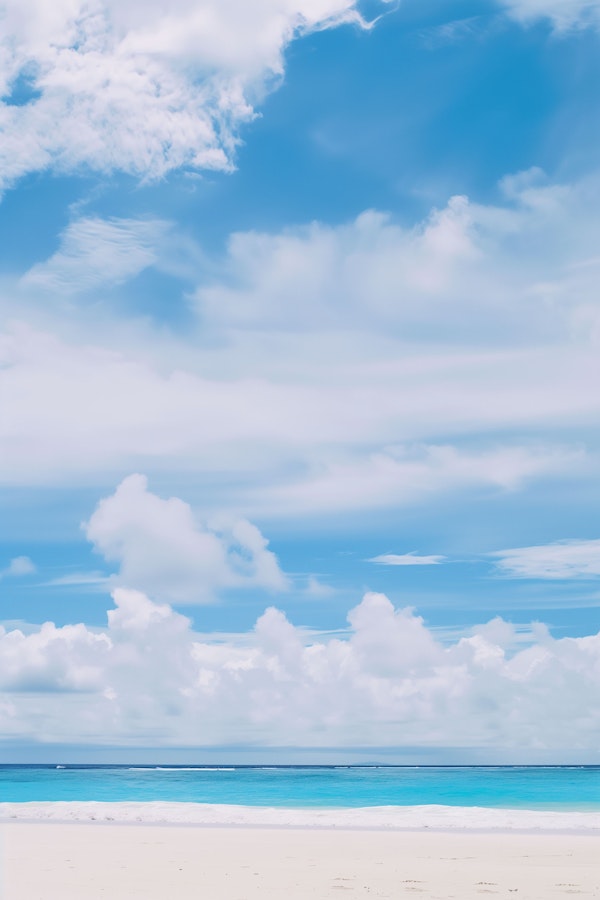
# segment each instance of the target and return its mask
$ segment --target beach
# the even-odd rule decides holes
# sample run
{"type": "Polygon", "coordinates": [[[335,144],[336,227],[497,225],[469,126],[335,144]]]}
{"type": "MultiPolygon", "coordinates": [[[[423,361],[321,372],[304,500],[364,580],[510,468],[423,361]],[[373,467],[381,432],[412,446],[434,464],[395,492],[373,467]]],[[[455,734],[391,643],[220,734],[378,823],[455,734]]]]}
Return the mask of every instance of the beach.
{"type": "Polygon", "coordinates": [[[528,821],[526,815],[509,828],[501,815],[488,817],[488,828],[475,828],[484,821],[466,810],[455,810],[455,827],[429,827],[421,822],[419,830],[407,830],[404,820],[381,827],[361,827],[357,810],[352,823],[298,826],[302,811],[288,811],[288,824],[267,825],[270,816],[263,811],[249,824],[226,824],[179,824],[175,822],[136,821],[116,804],[94,804],[98,817],[90,821],[90,804],[76,804],[78,820],[67,822],[59,804],[47,804],[54,808],[56,821],[31,818],[36,810],[22,810],[22,819],[8,819],[4,808],[0,828],[2,852],[2,900],[129,900],[136,897],[151,900],[204,898],[214,900],[298,900],[311,897],[328,900],[342,896],[380,898],[422,897],[426,900],[468,900],[485,896],[516,897],[537,900],[569,896],[600,897],[600,868],[598,864],[598,816],[588,816],[588,827],[576,830],[555,817],[553,830],[538,825],[536,830],[519,828],[528,821]]]}

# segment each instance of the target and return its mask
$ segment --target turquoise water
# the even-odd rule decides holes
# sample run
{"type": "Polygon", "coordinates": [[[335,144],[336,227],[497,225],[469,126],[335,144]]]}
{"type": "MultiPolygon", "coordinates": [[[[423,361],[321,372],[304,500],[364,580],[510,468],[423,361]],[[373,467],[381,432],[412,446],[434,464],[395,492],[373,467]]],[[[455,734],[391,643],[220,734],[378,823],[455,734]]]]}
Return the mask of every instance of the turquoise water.
{"type": "Polygon", "coordinates": [[[282,767],[232,766],[217,767],[55,766],[5,766],[0,766],[0,802],[42,801],[173,801],[301,808],[306,807],[359,807],[389,805],[405,806],[439,804],[443,805],[560,810],[600,810],[600,767],[482,767],[391,767],[286,766],[282,767]]]}

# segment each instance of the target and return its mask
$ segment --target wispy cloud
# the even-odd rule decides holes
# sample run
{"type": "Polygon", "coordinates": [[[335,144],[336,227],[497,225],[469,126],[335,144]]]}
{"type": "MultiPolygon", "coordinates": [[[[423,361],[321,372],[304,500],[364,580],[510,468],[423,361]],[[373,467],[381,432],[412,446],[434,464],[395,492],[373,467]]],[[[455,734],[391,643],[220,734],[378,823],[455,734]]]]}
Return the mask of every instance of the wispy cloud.
{"type": "Polygon", "coordinates": [[[170,228],[170,223],[157,219],[118,219],[82,218],[71,223],[62,234],[58,251],[46,261],[35,265],[21,278],[21,285],[26,288],[55,292],[62,295],[88,291],[105,285],[120,284],[134,277],[146,268],[157,262],[161,247],[170,228]]]}
{"type": "Polygon", "coordinates": [[[600,539],[582,541],[574,540],[565,540],[547,544],[496,551],[490,555],[498,560],[496,564],[499,571],[511,577],[519,578],[565,580],[583,578],[595,578],[600,576],[600,539]]]}
{"type": "Polygon", "coordinates": [[[48,587],[82,587],[101,588],[107,585],[111,581],[110,577],[97,571],[93,571],[87,572],[83,571],[68,574],[54,578],[45,583],[43,586],[48,587]]]}
{"type": "Polygon", "coordinates": [[[325,599],[330,598],[336,594],[336,589],[320,580],[316,575],[309,575],[306,580],[306,584],[304,588],[304,594],[310,598],[319,599],[325,599]]]}
{"type": "Polygon", "coordinates": [[[446,557],[442,555],[420,555],[415,551],[404,554],[393,554],[391,553],[379,555],[368,560],[368,562],[388,566],[423,566],[438,565],[446,561],[446,557]]]}
{"type": "Polygon", "coordinates": [[[480,37],[487,33],[491,24],[495,23],[496,17],[476,15],[464,18],[454,19],[439,25],[424,29],[419,33],[426,48],[433,50],[444,45],[456,43],[462,40],[480,37]]]}
{"type": "Polygon", "coordinates": [[[303,480],[263,489],[261,497],[254,500],[272,513],[293,509],[300,513],[385,508],[424,502],[430,497],[444,493],[485,490],[512,491],[532,480],[570,470],[575,462],[584,458],[578,449],[499,446],[485,450],[469,451],[455,446],[422,445],[416,446],[388,448],[379,452],[318,467],[303,480]]]}
{"type": "Polygon", "coordinates": [[[502,3],[517,20],[524,22],[546,19],[550,20],[557,31],[563,31],[573,28],[600,27],[600,0],[501,0],[502,3]]]}

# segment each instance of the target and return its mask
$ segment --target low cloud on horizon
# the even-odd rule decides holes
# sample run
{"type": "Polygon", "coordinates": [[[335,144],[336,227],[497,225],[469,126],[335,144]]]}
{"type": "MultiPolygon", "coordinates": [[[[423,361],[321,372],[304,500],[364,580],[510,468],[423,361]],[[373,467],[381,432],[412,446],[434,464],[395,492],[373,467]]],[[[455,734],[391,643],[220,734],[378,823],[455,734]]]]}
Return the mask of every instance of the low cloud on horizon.
{"type": "Polygon", "coordinates": [[[555,640],[542,625],[533,625],[526,646],[510,623],[498,618],[472,629],[471,635],[443,645],[411,609],[395,609],[385,595],[370,593],[347,615],[350,628],[347,638],[315,638],[291,624],[281,610],[270,606],[258,619],[246,643],[207,643],[196,636],[186,617],[136,591],[120,588],[114,591],[115,608],[108,610],[108,627],[91,629],[82,624],[57,627],[49,621],[34,633],[0,629],[0,726],[5,744],[18,741],[129,746],[221,746],[232,742],[241,746],[340,747],[355,745],[359,734],[362,747],[457,747],[480,749],[565,750],[565,735],[571,749],[588,753],[597,748],[598,710],[587,701],[600,690],[600,635],[555,640]]]}

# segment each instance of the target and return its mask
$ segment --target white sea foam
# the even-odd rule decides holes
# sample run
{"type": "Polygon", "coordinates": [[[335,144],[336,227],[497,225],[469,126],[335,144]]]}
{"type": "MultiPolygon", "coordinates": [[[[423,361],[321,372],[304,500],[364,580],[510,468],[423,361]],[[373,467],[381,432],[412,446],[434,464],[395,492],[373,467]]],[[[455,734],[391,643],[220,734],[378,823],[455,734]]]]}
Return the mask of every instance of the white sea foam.
{"type": "Polygon", "coordinates": [[[562,812],[533,810],[493,809],[477,807],[421,806],[406,807],[387,806],[347,809],[295,809],[203,804],[180,802],[60,802],[43,802],[0,803],[0,821],[151,823],[212,826],[256,826],[269,827],[382,829],[418,831],[423,830],[441,831],[448,830],[481,831],[578,832],[600,834],[600,812],[576,811],[562,812]]]}
{"type": "Polygon", "coordinates": [[[204,771],[214,772],[215,771],[236,771],[235,767],[219,767],[197,766],[180,766],[172,767],[158,766],[148,767],[135,766],[127,768],[128,771],[150,771],[173,772],[204,771]]]}

